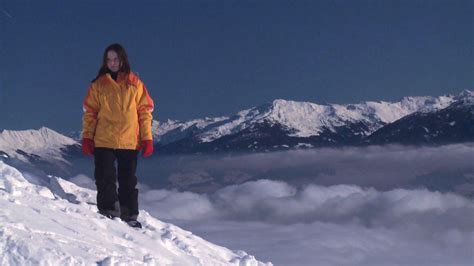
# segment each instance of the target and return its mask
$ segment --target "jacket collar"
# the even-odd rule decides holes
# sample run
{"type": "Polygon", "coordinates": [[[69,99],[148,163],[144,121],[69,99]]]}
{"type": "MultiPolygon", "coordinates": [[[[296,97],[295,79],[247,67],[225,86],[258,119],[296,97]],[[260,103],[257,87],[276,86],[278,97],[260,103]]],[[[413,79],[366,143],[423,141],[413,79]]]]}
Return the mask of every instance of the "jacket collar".
{"type": "Polygon", "coordinates": [[[125,80],[126,80],[127,75],[125,73],[121,72],[119,73],[118,74],[116,82],[113,78],[112,78],[110,73],[106,73],[105,75],[109,80],[117,83],[117,84],[121,83],[125,80]]]}

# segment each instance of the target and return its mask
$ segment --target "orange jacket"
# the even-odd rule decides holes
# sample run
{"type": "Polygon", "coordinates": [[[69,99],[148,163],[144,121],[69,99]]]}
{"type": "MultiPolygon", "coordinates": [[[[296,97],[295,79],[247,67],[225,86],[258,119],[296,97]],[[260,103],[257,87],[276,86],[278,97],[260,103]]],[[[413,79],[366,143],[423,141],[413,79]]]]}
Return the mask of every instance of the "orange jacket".
{"type": "Polygon", "coordinates": [[[95,143],[95,147],[101,147],[117,149],[138,149],[142,140],[152,140],[152,132],[151,127],[154,104],[144,84],[133,72],[127,76],[120,72],[117,78],[117,82],[112,79],[109,73],[100,77],[91,84],[84,102],[83,129],[82,134],[83,138],[93,139],[95,143]]]}

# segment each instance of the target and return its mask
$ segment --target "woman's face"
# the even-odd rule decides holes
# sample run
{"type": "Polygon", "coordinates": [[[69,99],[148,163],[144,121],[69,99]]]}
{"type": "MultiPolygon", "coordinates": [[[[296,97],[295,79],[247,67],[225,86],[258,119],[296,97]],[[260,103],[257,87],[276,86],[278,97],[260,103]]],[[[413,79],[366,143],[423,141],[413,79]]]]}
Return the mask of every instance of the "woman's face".
{"type": "Polygon", "coordinates": [[[113,72],[118,72],[120,68],[121,63],[119,58],[116,52],[114,51],[108,51],[107,54],[107,67],[113,72]]]}

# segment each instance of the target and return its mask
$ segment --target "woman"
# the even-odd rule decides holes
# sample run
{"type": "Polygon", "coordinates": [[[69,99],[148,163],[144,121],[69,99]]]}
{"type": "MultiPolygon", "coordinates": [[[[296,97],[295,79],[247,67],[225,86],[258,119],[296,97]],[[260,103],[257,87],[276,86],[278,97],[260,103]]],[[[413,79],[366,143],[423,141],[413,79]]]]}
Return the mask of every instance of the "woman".
{"type": "Polygon", "coordinates": [[[138,152],[143,149],[143,157],[149,157],[153,152],[153,146],[151,125],[154,104],[144,84],[131,70],[125,50],[120,44],[111,44],[104,52],[102,65],[97,76],[92,82],[84,102],[83,128],[82,135],[82,150],[85,155],[94,155],[95,165],[95,177],[97,189],[97,206],[100,213],[110,218],[119,217],[133,227],[142,227],[137,220],[138,214],[138,195],[136,171],[138,152]],[[117,160],[118,171],[114,167],[117,160]],[[118,194],[117,192],[116,181],[118,181],[118,194]]]}

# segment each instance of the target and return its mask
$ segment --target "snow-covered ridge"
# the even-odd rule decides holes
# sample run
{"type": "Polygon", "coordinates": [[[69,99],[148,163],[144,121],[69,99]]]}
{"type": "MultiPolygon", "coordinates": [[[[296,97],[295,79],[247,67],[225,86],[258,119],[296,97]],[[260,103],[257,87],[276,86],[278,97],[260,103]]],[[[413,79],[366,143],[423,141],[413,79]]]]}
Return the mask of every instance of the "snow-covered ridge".
{"type": "MultiPolygon", "coordinates": [[[[473,91],[465,90],[456,96],[448,95],[436,97],[425,96],[415,97],[405,97],[396,102],[376,101],[369,101],[356,104],[319,104],[308,102],[301,102],[278,99],[272,102],[238,112],[234,116],[197,119],[186,121],[169,120],[162,122],[154,120],[152,126],[154,141],[163,145],[184,139],[189,139],[200,142],[211,142],[225,136],[234,134],[258,124],[265,123],[272,125],[277,124],[286,129],[289,137],[304,137],[317,136],[328,130],[337,134],[338,128],[353,124],[362,124],[366,126],[365,132],[355,132],[364,136],[368,136],[385,125],[416,112],[431,112],[445,108],[454,103],[458,103],[462,105],[469,105],[474,103],[473,91]]],[[[18,149],[41,157],[62,160],[61,148],[66,146],[80,144],[76,140],[62,135],[50,129],[44,127],[38,130],[13,131],[7,130],[0,132],[0,152],[4,152],[21,160],[26,160],[21,154],[15,153],[18,149]]]]}
{"type": "Polygon", "coordinates": [[[35,180],[33,184],[30,179],[41,179],[34,176],[25,177],[21,172],[0,160],[0,254],[2,265],[144,265],[230,265],[243,266],[272,265],[259,262],[252,256],[242,251],[234,251],[215,245],[173,225],[161,222],[142,210],[139,219],[145,228],[137,230],[118,220],[110,220],[98,214],[95,205],[95,192],[75,185],[60,178],[52,177],[48,180],[35,180]],[[47,183],[47,186],[35,185],[34,183],[47,183]]]}
{"type": "MultiPolygon", "coordinates": [[[[325,128],[335,132],[335,128],[351,123],[363,122],[369,125],[381,125],[390,123],[414,112],[423,110],[428,111],[446,107],[452,102],[452,98],[448,97],[440,97],[436,98],[430,97],[405,97],[399,102],[368,102],[357,104],[349,104],[345,105],[335,104],[322,105],[305,102],[299,102],[279,100],[274,101],[272,108],[269,112],[267,117],[276,123],[279,123],[295,131],[293,136],[302,137],[307,137],[320,134],[319,133],[325,128]]],[[[370,131],[365,133],[370,135],[370,131]]],[[[373,131],[378,128],[372,128],[373,131]]]]}
{"type": "Polygon", "coordinates": [[[169,143],[188,136],[189,135],[194,133],[194,131],[200,131],[204,130],[208,127],[225,120],[229,117],[223,117],[209,118],[207,117],[203,119],[196,119],[184,122],[181,122],[177,120],[172,120],[168,119],[167,121],[161,122],[154,120],[152,124],[152,130],[155,143],[156,142],[160,142],[164,144],[169,143]]]}
{"type": "Polygon", "coordinates": [[[457,96],[455,98],[456,101],[462,103],[460,104],[469,105],[474,105],[474,92],[469,90],[465,90],[462,92],[457,96]]]}
{"type": "MultiPolygon", "coordinates": [[[[192,132],[201,142],[211,142],[224,136],[236,133],[253,125],[265,122],[273,124],[279,124],[288,129],[293,137],[302,137],[317,136],[324,130],[335,132],[338,127],[354,123],[365,123],[370,129],[363,134],[369,135],[384,125],[390,123],[415,112],[429,112],[445,108],[459,98],[450,95],[435,97],[426,96],[418,97],[405,97],[397,102],[391,102],[381,101],[377,102],[371,101],[355,104],[317,104],[309,102],[300,102],[278,99],[270,103],[241,111],[234,116],[193,120],[187,122],[169,121],[155,127],[154,132],[158,139],[178,140],[187,136],[192,132]]],[[[471,91],[463,91],[464,95],[468,92],[472,95],[471,91]]],[[[172,141],[165,141],[164,145],[172,141]]]]}
{"type": "Polygon", "coordinates": [[[4,130],[0,133],[0,151],[6,152],[12,156],[15,156],[17,150],[21,150],[25,152],[43,157],[47,157],[62,160],[61,150],[60,149],[66,146],[79,144],[74,140],[46,127],[43,127],[38,130],[24,130],[20,131],[4,130]]]}

